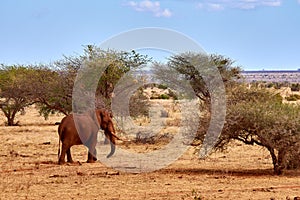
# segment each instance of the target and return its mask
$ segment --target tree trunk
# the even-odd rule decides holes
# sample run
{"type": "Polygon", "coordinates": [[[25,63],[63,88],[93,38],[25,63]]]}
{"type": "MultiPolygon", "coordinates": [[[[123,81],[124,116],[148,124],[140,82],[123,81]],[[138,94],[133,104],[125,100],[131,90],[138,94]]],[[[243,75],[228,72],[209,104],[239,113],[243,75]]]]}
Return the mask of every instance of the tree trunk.
{"type": "Polygon", "coordinates": [[[14,126],[15,125],[14,121],[14,117],[10,117],[12,116],[8,117],[7,118],[7,126],[14,126]]]}
{"type": "Polygon", "coordinates": [[[16,112],[12,111],[14,112],[6,111],[2,110],[5,115],[7,119],[7,126],[15,126],[16,125],[14,121],[15,120],[16,112]]]}
{"type": "Polygon", "coordinates": [[[277,157],[273,148],[269,147],[266,148],[269,150],[269,151],[272,158],[273,167],[274,171],[274,173],[278,175],[282,174],[282,167],[280,166],[279,165],[277,157]]]}

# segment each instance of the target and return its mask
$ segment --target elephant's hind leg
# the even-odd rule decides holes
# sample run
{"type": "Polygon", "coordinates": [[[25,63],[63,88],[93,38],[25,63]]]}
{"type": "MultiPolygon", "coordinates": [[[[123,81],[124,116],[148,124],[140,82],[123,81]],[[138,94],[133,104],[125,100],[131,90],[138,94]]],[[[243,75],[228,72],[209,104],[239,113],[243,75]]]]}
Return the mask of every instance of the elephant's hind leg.
{"type": "Polygon", "coordinates": [[[67,149],[69,150],[66,151],[67,155],[67,162],[71,163],[75,163],[74,162],[71,155],[71,147],[67,149]]]}
{"type": "Polygon", "coordinates": [[[58,165],[59,163],[60,165],[65,163],[65,155],[67,150],[66,145],[62,144],[62,148],[60,156],[58,161],[58,165]]]}
{"type": "Polygon", "coordinates": [[[62,149],[61,154],[59,158],[58,164],[60,164],[60,165],[65,163],[65,156],[67,152],[68,157],[68,161],[69,159],[68,151],[70,154],[69,148],[70,150],[70,146],[63,143],[62,145],[62,149]]]}

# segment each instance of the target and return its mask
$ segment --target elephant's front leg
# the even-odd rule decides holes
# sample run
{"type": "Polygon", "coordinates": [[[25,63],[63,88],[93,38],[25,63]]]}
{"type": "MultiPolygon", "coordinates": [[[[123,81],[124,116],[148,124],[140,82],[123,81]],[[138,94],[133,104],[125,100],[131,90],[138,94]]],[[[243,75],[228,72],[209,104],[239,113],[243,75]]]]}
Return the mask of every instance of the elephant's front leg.
{"type": "Polygon", "coordinates": [[[96,154],[96,150],[94,150],[94,153],[89,152],[92,150],[89,150],[88,154],[88,158],[87,162],[90,163],[95,163],[93,162],[97,161],[96,154]]]}
{"type": "Polygon", "coordinates": [[[97,133],[95,134],[93,134],[88,143],[88,150],[89,148],[88,154],[88,158],[87,162],[89,163],[93,163],[93,162],[97,161],[97,153],[96,149],[97,139],[97,133]]]}

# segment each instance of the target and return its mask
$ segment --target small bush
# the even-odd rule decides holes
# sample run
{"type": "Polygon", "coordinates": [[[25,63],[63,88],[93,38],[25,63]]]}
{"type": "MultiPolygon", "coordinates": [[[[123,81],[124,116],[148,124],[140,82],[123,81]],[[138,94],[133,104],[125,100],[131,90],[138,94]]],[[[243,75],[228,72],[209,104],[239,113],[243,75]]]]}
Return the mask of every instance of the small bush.
{"type": "Polygon", "coordinates": [[[300,100],[300,95],[296,94],[293,94],[287,97],[286,98],[287,101],[296,101],[300,100]]]}
{"type": "Polygon", "coordinates": [[[201,193],[193,189],[191,193],[192,194],[187,194],[181,197],[182,200],[188,199],[201,200],[205,198],[201,195],[201,193]]]}
{"type": "Polygon", "coordinates": [[[294,92],[299,91],[300,91],[300,84],[298,83],[293,83],[291,86],[291,91],[296,91],[294,92]]]}
{"type": "Polygon", "coordinates": [[[153,135],[155,136],[149,136],[148,138],[147,133],[144,133],[140,132],[136,134],[136,138],[133,141],[134,143],[139,144],[154,144],[163,143],[167,143],[174,137],[170,134],[168,133],[153,135]]]}
{"type": "Polygon", "coordinates": [[[274,88],[277,89],[281,89],[282,86],[284,86],[280,83],[275,83],[274,88]]]}
{"type": "Polygon", "coordinates": [[[168,88],[166,85],[160,84],[157,86],[159,89],[163,89],[164,90],[168,88]]]}
{"type": "Polygon", "coordinates": [[[169,97],[173,98],[174,100],[178,100],[178,98],[176,94],[176,93],[169,89],[168,88],[168,93],[169,97]]]}
{"type": "Polygon", "coordinates": [[[275,84],[271,82],[266,84],[266,88],[272,88],[276,85],[275,84]]]}
{"type": "Polygon", "coordinates": [[[166,94],[161,94],[159,97],[159,99],[170,99],[170,96],[166,94]]]}

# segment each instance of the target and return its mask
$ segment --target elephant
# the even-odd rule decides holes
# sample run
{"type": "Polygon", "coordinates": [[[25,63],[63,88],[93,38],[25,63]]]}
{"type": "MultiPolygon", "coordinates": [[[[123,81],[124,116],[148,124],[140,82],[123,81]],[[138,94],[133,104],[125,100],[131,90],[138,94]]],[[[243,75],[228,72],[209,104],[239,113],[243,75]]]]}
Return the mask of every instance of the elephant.
{"type": "Polygon", "coordinates": [[[74,145],[80,145],[82,144],[88,147],[88,157],[87,162],[90,163],[97,161],[96,154],[96,148],[97,138],[98,132],[100,128],[103,130],[106,137],[110,142],[111,148],[111,152],[107,156],[107,158],[111,157],[115,151],[115,140],[119,138],[115,135],[115,131],[112,119],[112,115],[105,109],[95,109],[97,110],[90,111],[83,114],[72,114],[68,115],[63,118],[59,124],[58,129],[59,139],[58,160],[58,164],[65,164],[65,154],[67,154],[67,162],[74,162],[72,158],[70,148],[74,145]],[[60,141],[62,144],[62,150],[60,153],[60,141]],[[77,121],[75,126],[74,118],[77,121]]]}

